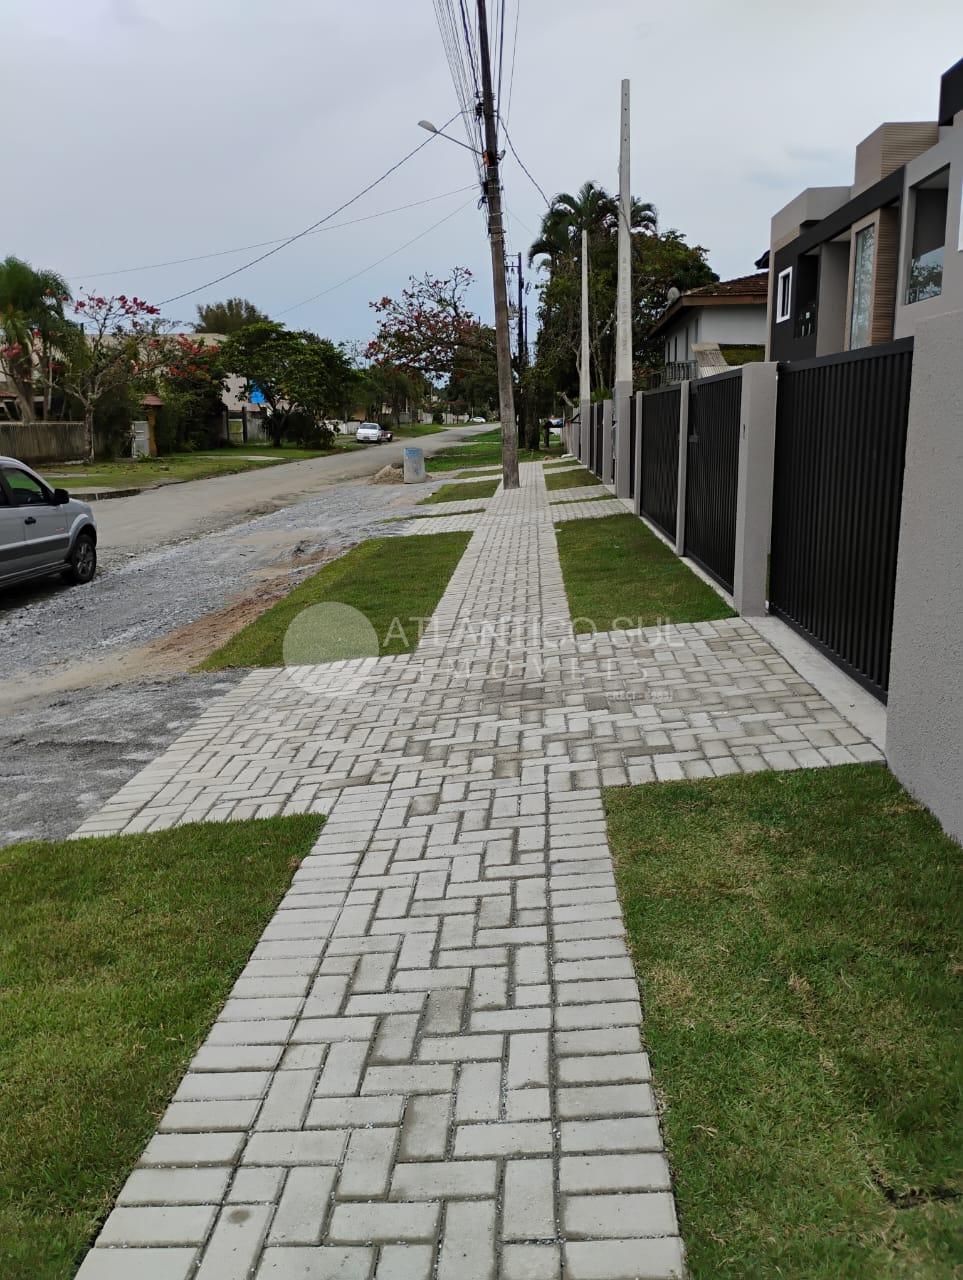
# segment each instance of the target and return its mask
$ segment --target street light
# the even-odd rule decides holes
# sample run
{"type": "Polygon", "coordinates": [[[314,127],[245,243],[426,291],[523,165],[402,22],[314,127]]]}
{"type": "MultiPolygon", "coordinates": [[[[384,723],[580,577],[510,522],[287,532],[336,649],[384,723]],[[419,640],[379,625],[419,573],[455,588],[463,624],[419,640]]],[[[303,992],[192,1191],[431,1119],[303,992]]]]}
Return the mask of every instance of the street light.
{"type": "Polygon", "coordinates": [[[418,122],[418,126],[433,134],[440,136],[470,151],[475,155],[479,155],[483,154],[476,149],[461,141],[452,137],[438,129],[432,122],[423,119],[418,122]]]}

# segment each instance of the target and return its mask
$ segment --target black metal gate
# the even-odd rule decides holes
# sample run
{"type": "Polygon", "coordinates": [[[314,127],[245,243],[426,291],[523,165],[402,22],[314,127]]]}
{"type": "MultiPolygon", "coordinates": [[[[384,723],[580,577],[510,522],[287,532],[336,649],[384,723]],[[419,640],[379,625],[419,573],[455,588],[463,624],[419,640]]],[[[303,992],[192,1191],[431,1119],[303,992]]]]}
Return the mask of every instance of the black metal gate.
{"type": "Polygon", "coordinates": [[[741,369],[690,382],[685,515],[685,552],[728,591],[733,589],[742,375],[741,369]]]}
{"type": "Polygon", "coordinates": [[[884,702],[887,694],[901,499],[912,362],[912,338],[883,346],[779,366],[773,518],[769,594],[771,611],[803,634],[845,670],[884,702]]]}
{"type": "Polygon", "coordinates": [[[603,407],[601,403],[596,403],[593,407],[593,428],[594,450],[594,460],[592,469],[597,477],[601,478],[602,473],[604,444],[603,435],[603,407]]]}
{"type": "Polygon", "coordinates": [[[637,397],[633,394],[629,400],[628,408],[629,418],[628,433],[629,455],[629,498],[633,500],[635,493],[635,479],[637,448],[637,426],[636,417],[637,397]]]}
{"type": "Polygon", "coordinates": [[[641,413],[641,484],[638,510],[674,541],[676,536],[678,492],[679,441],[681,386],[676,386],[640,394],[643,405],[641,413]]]}

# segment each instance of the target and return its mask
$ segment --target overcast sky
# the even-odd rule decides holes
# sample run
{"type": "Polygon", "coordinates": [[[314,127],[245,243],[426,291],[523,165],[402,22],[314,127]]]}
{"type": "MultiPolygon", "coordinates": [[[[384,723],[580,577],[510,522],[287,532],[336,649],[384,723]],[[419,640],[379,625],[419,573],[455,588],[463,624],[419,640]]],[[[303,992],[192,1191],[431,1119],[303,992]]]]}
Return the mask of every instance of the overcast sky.
{"type": "MultiPolygon", "coordinates": [[[[416,125],[424,116],[440,124],[456,111],[455,98],[430,0],[0,0],[4,117],[0,250],[64,272],[73,284],[161,301],[202,284],[256,256],[253,250],[148,271],[148,264],[233,249],[297,232],[343,203],[427,136],[416,125]]],[[[817,0],[791,7],[779,0],[675,0],[506,0],[509,30],[520,5],[509,129],[521,157],[549,196],[592,179],[616,188],[620,78],[632,79],[632,190],[659,208],[660,223],[707,247],[711,264],[724,278],[747,273],[768,243],[769,217],[805,186],[851,183],[853,146],[883,120],[935,119],[940,74],[963,53],[963,6],[953,0],[817,0]]],[[[490,265],[475,190],[471,156],[437,138],[335,223],[455,192],[403,211],[309,236],[231,279],[164,308],[173,320],[192,322],[195,303],[240,294],[277,318],[335,339],[367,338],[373,329],[368,300],[399,291],[410,273],[444,273],[457,263],[476,271],[475,306],[490,315],[490,265]]],[[[509,155],[504,172],[511,250],[527,249],[545,205],[509,155]]],[[[510,51],[506,46],[502,110],[507,113],[510,51]]]]}

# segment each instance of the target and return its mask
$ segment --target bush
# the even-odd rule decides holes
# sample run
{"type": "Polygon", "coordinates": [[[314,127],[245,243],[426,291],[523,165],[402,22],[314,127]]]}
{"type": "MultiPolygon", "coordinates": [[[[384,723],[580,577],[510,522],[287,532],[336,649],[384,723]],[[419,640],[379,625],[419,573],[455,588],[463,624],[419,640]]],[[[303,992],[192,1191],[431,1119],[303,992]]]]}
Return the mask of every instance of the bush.
{"type": "Polygon", "coordinates": [[[444,416],[442,410],[435,410],[432,415],[432,423],[436,425],[444,425],[444,416]]]}

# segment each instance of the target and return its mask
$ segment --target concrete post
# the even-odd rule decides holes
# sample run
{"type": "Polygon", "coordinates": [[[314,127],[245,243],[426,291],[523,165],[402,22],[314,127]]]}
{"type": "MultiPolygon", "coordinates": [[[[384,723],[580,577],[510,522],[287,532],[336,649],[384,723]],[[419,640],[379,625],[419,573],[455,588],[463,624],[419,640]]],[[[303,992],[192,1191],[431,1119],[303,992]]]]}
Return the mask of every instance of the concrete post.
{"type": "Polygon", "coordinates": [[[603,401],[602,432],[602,452],[601,479],[604,484],[612,486],[614,482],[614,470],[612,454],[612,436],[614,421],[614,403],[610,398],[603,401]]]}
{"type": "Polygon", "coordinates": [[[909,791],[931,809],[950,835],[963,842],[963,631],[960,620],[963,597],[963,521],[960,514],[963,489],[963,378],[959,359],[963,344],[963,312],[959,311],[918,322],[915,338],[894,607],[886,744],[889,765],[909,791]]]}
{"type": "Polygon", "coordinates": [[[581,234],[581,302],[580,325],[579,385],[580,409],[580,447],[577,455],[582,462],[587,462],[589,454],[588,438],[591,425],[591,361],[589,315],[589,251],[587,231],[583,230],[581,234]]]}
{"type": "Polygon", "coordinates": [[[683,556],[685,551],[686,493],[688,446],[688,426],[690,397],[689,392],[690,380],[683,380],[680,385],[680,403],[679,444],[677,482],[677,512],[675,538],[675,551],[678,556],[683,556]]]}
{"type": "Polygon", "coordinates": [[[640,393],[635,400],[636,440],[635,474],[634,483],[634,514],[641,516],[641,498],[643,467],[643,445],[644,415],[645,397],[640,393]]]}
{"type": "Polygon", "coordinates": [[[615,390],[615,415],[616,449],[614,479],[616,497],[627,498],[630,493],[630,440],[632,397],[632,383],[617,383],[615,390]]]}
{"type": "Polygon", "coordinates": [[[733,599],[736,610],[743,616],[761,616],[765,614],[767,595],[767,570],[771,531],[776,412],[777,365],[773,362],[743,365],[742,375],[733,599]]]}
{"type": "Polygon", "coordinates": [[[629,466],[629,407],[632,390],[631,251],[630,110],[630,81],[623,78],[621,85],[618,247],[617,270],[615,404],[614,408],[616,433],[614,474],[612,479],[617,497],[628,497],[630,487],[629,466]]]}

